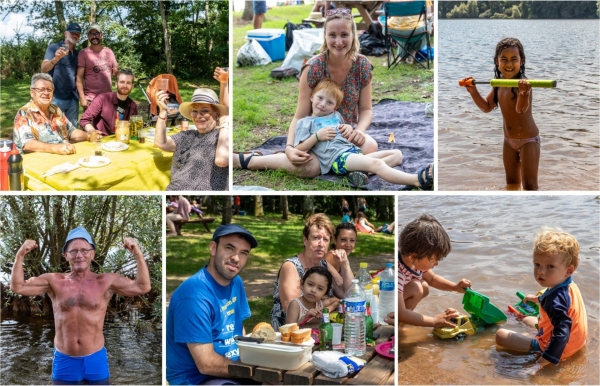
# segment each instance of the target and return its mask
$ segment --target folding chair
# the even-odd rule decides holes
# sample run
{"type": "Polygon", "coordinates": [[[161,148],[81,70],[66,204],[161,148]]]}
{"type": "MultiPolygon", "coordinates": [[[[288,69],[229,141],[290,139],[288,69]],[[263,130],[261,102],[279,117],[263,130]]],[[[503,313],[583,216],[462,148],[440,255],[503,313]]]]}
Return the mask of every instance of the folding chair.
{"type": "MultiPolygon", "coordinates": [[[[386,47],[388,50],[388,69],[393,69],[401,61],[411,57],[424,68],[423,63],[419,62],[415,56],[410,51],[418,51],[426,44],[428,54],[430,51],[430,42],[428,30],[426,3],[425,1],[404,1],[402,2],[386,2],[384,5],[384,15],[380,18],[386,38],[386,47]],[[412,16],[411,21],[416,21],[416,23],[411,23],[409,28],[402,27],[401,29],[389,28],[388,23],[388,18],[395,17],[407,17],[412,16]]],[[[428,70],[430,66],[429,55],[424,55],[428,70]]]]}

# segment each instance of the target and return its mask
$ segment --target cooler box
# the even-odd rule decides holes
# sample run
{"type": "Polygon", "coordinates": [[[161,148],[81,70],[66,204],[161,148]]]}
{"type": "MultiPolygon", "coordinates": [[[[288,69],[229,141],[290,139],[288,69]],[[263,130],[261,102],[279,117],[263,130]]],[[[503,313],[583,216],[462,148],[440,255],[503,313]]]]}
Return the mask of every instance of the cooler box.
{"type": "Polygon", "coordinates": [[[247,32],[246,37],[248,39],[254,39],[260,44],[270,57],[272,61],[284,60],[285,56],[285,31],[282,29],[259,29],[257,30],[251,30],[247,32]]]}

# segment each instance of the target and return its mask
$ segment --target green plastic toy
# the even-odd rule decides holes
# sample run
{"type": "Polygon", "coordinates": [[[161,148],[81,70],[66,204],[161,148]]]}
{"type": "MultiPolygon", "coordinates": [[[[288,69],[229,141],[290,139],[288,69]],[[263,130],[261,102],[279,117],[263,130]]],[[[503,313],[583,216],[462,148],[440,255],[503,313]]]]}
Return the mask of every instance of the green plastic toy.
{"type": "Polygon", "coordinates": [[[523,317],[530,316],[539,317],[539,305],[529,301],[525,302],[525,295],[519,291],[517,291],[516,294],[522,301],[518,303],[511,307],[509,305],[509,311],[515,313],[519,317],[523,317]]]}
{"type": "MultiPolygon", "coordinates": [[[[492,79],[489,81],[475,81],[474,79],[462,80],[462,78],[459,82],[459,86],[465,87],[466,86],[472,86],[478,84],[488,84],[493,87],[518,87],[519,79],[492,79]]],[[[541,80],[525,79],[532,87],[541,88],[553,88],[557,87],[557,80],[541,80]]]]}

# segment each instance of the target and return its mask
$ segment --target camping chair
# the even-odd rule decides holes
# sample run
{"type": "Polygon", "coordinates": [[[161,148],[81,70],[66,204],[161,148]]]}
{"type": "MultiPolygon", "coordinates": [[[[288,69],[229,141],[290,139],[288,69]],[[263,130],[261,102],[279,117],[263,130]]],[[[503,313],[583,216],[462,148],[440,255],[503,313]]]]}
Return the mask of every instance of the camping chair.
{"type": "MultiPolygon", "coordinates": [[[[410,51],[419,51],[425,41],[428,53],[430,52],[430,44],[427,20],[426,1],[404,1],[402,2],[386,2],[384,5],[384,15],[380,17],[386,39],[386,47],[388,50],[388,69],[393,69],[401,61],[411,57],[425,69],[425,66],[410,51]],[[409,27],[402,26],[401,29],[389,28],[388,23],[388,18],[395,17],[406,17],[410,15],[415,23],[408,23],[409,27]]],[[[425,56],[428,70],[430,67],[429,53],[425,56]]]]}
{"type": "Polygon", "coordinates": [[[179,106],[182,102],[182,100],[178,88],[177,80],[173,75],[167,74],[161,74],[154,78],[138,78],[138,85],[149,103],[147,123],[151,124],[157,120],[159,111],[155,95],[158,90],[157,79],[168,79],[169,81],[168,89],[169,97],[167,101],[167,125],[174,125],[183,118],[179,113],[179,106]],[[148,85],[145,89],[141,81],[146,81],[150,79],[148,85]]]}

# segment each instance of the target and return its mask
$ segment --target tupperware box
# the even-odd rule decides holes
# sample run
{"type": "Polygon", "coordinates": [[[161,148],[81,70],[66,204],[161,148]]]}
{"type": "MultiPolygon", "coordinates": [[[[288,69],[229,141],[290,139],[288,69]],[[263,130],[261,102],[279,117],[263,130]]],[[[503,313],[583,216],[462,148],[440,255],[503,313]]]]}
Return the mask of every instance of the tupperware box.
{"type": "Polygon", "coordinates": [[[284,370],[296,370],[310,360],[312,351],[312,345],[306,345],[302,346],[287,344],[277,344],[261,343],[238,341],[237,344],[239,349],[240,361],[245,364],[279,369],[284,370]]]}
{"type": "Polygon", "coordinates": [[[276,61],[285,59],[285,31],[282,29],[259,29],[257,30],[253,30],[247,31],[246,38],[256,40],[263,48],[267,53],[273,62],[276,61]]]}

